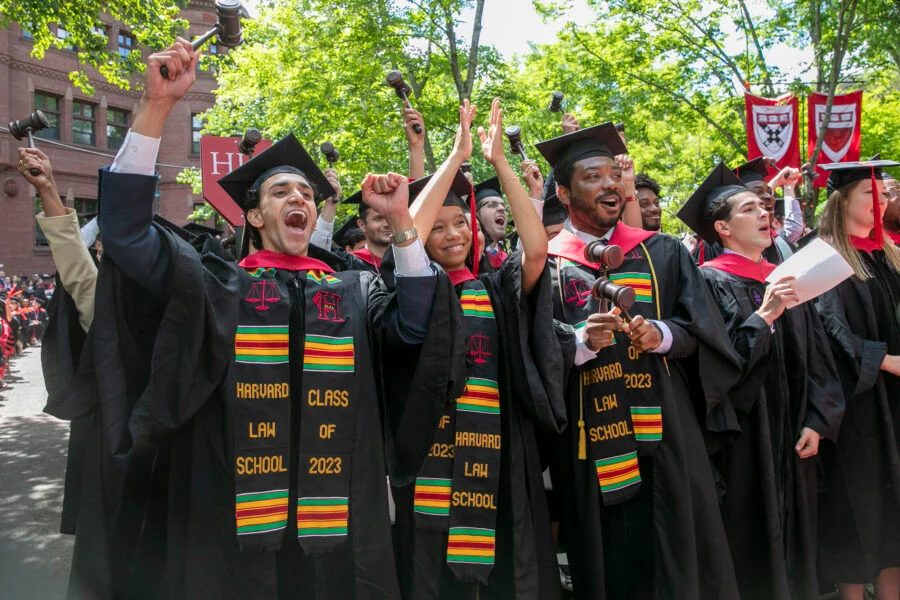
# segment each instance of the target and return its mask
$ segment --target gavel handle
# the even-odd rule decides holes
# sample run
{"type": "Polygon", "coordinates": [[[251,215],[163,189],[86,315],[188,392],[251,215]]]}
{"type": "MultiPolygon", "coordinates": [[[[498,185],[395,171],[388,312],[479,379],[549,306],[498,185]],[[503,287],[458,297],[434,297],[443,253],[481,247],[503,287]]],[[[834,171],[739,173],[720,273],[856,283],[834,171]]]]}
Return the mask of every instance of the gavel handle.
{"type": "MultiPolygon", "coordinates": [[[[220,33],[222,27],[217,23],[215,27],[193,41],[190,43],[194,51],[198,50],[206,42],[216,35],[220,33]]],[[[160,74],[164,79],[168,79],[169,72],[166,65],[162,65],[160,68],[160,74]]]]}
{"type": "Polygon", "coordinates": [[[524,160],[528,160],[528,158],[525,153],[524,145],[520,143],[518,146],[518,153],[523,159],[524,160]]]}
{"type": "MultiPolygon", "coordinates": [[[[35,146],[32,129],[28,128],[27,132],[29,144],[29,148],[35,149],[35,146]]],[[[43,173],[40,169],[34,168],[29,169],[31,175],[35,177],[43,173]]]]}
{"type": "MultiPolygon", "coordinates": [[[[408,97],[405,91],[401,91],[403,100],[408,107],[412,108],[412,106],[408,99],[408,97]]],[[[422,133],[422,128],[418,123],[413,126],[414,132],[418,134],[422,133]]]]}

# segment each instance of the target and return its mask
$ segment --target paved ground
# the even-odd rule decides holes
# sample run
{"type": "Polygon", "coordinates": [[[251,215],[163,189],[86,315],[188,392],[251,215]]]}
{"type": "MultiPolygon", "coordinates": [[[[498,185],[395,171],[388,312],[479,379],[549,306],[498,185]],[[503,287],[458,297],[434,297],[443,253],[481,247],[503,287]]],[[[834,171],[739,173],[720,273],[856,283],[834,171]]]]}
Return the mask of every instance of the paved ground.
{"type": "Polygon", "coordinates": [[[69,424],[41,413],[46,397],[40,364],[40,348],[28,348],[22,356],[14,360],[6,379],[7,387],[0,389],[0,598],[7,600],[52,600],[64,598],[72,550],[73,537],[58,534],[69,424]]]}

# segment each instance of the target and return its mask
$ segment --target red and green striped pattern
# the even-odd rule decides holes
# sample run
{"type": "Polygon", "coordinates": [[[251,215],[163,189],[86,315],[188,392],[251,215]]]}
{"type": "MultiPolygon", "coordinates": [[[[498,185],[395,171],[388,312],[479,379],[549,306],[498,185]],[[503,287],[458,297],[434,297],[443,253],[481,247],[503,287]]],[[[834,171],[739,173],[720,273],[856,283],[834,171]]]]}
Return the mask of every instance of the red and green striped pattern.
{"type": "Polygon", "coordinates": [[[348,529],[349,506],[347,497],[304,497],[298,498],[297,509],[297,519],[298,537],[331,537],[347,535],[348,529]]]}
{"type": "Polygon", "coordinates": [[[352,373],[354,369],[354,345],[352,337],[335,337],[307,334],[305,338],[304,357],[304,371],[321,372],[352,373]]]}
{"type": "Polygon", "coordinates": [[[464,527],[451,527],[448,538],[447,563],[459,563],[493,565],[495,560],[495,530],[491,529],[464,527]]]}
{"type": "Polygon", "coordinates": [[[418,477],[416,480],[414,502],[414,511],[422,514],[438,516],[449,516],[452,483],[451,479],[428,478],[418,477]]]}
{"type": "Polygon", "coordinates": [[[639,441],[661,441],[663,432],[663,425],[661,413],[661,407],[646,406],[644,407],[633,406],[631,409],[632,420],[635,439],[639,441]]]}
{"type": "Polygon", "coordinates": [[[460,300],[464,315],[485,318],[494,318],[491,302],[486,290],[463,290],[460,295],[460,300]]]}
{"type": "Polygon", "coordinates": [[[238,325],[235,336],[235,361],[241,363],[268,364],[280,364],[287,363],[289,359],[289,326],[246,326],[238,325]]]}
{"type": "Polygon", "coordinates": [[[267,533],[280,530],[286,528],[288,517],[288,490],[270,490],[270,491],[236,494],[236,523],[238,535],[249,535],[267,533]]]}
{"type": "Polygon", "coordinates": [[[500,410],[498,385],[496,381],[486,379],[474,378],[468,378],[464,392],[456,401],[458,411],[474,412],[492,414],[499,414],[500,410]]]}
{"type": "Polygon", "coordinates": [[[260,267],[258,268],[247,269],[246,272],[252,277],[256,278],[260,278],[263,274],[274,275],[276,269],[272,268],[264,268],[260,267]]]}
{"type": "Polygon", "coordinates": [[[602,460],[594,460],[601,492],[613,492],[640,483],[641,479],[636,451],[602,460]]]}
{"type": "Polygon", "coordinates": [[[636,294],[636,301],[652,303],[652,282],[650,274],[646,273],[627,272],[623,273],[614,273],[609,275],[610,280],[614,283],[621,286],[625,286],[633,288],[636,294]]]}
{"type": "Polygon", "coordinates": [[[324,282],[330,285],[341,282],[337,277],[336,277],[323,271],[307,271],[307,279],[314,282],[318,284],[322,284],[324,282]]]}

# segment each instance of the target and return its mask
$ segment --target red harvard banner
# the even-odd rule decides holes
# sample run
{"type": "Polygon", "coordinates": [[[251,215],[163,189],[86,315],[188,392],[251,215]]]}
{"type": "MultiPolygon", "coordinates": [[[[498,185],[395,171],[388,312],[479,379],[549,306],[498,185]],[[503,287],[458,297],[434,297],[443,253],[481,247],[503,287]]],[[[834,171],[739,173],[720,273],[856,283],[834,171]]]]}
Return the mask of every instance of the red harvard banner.
{"type": "MultiPolygon", "coordinates": [[[[817,162],[821,164],[859,161],[860,155],[862,90],[845,95],[835,96],[829,121],[822,145],[822,150],[817,162]]],[[[818,131],[825,119],[827,95],[813,92],[808,97],[809,132],[808,153],[812,156],[818,137],[818,131]]],[[[827,172],[817,168],[819,176],[813,184],[817,187],[826,187],[827,172]]]]}
{"type": "Polygon", "coordinates": [[[797,168],[801,167],[799,143],[799,103],[797,98],[790,93],[775,99],[760,98],[745,92],[746,117],[748,146],[747,159],[752,160],[761,156],[774,158],[779,168],[790,167],[797,168]]]}
{"type": "MultiPolygon", "coordinates": [[[[219,184],[218,180],[248,161],[249,157],[239,152],[237,148],[243,137],[230,137],[202,136],[200,141],[202,186],[204,199],[227,221],[233,226],[238,227],[244,225],[243,211],[219,184]]],[[[255,146],[255,156],[272,145],[271,140],[263,139],[255,146]]]]}

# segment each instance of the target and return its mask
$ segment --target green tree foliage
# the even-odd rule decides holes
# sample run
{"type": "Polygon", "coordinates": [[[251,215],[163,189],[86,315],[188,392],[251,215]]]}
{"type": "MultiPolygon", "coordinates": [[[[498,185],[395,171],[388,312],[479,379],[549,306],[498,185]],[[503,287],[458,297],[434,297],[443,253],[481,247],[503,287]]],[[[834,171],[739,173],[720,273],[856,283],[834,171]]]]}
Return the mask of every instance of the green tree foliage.
{"type": "MultiPolygon", "coordinates": [[[[159,49],[168,46],[186,26],[186,22],[177,18],[180,9],[187,4],[187,0],[119,0],[115,2],[96,0],[0,0],[0,27],[6,27],[11,23],[17,23],[32,34],[34,42],[32,56],[41,60],[49,47],[75,49],[80,66],[94,68],[111,83],[124,89],[131,89],[131,76],[144,70],[140,51],[121,57],[115,48],[110,49],[102,16],[122,23],[141,47],[159,49]]],[[[93,93],[85,68],[70,73],[70,80],[87,93],[93,93]]]]}
{"type": "MultiPolygon", "coordinates": [[[[402,127],[401,102],[383,82],[386,70],[400,69],[413,90],[412,103],[424,114],[428,136],[426,167],[433,170],[452,145],[460,99],[468,96],[482,109],[481,122],[493,96],[502,97],[505,125],[520,125],[529,158],[539,158],[533,143],[560,134],[560,115],[546,111],[552,90],[565,92],[565,109],[587,126],[606,121],[625,121],[629,150],[638,168],[663,184],[664,229],[673,233],[686,230],[673,213],[720,160],[733,166],[745,159],[746,145],[743,93],[747,90],[769,97],[790,91],[801,94],[836,83],[837,92],[865,86],[863,152],[900,147],[898,70],[883,23],[869,24],[869,14],[893,15],[893,0],[770,0],[765,4],[746,0],[588,0],[596,17],[589,23],[568,24],[552,44],[534,45],[526,55],[504,60],[490,45],[478,44],[484,0],[281,0],[264,5],[258,18],[245,24],[245,46],[217,59],[220,70],[217,105],[207,115],[206,133],[238,136],[248,127],[257,127],[273,140],[292,130],[324,167],[318,144],[332,141],[343,156],[338,166],[346,196],[354,192],[366,172],[407,171],[407,146],[402,127]],[[789,80],[771,60],[786,48],[800,49],[813,46],[815,59],[808,72],[789,80]],[[841,11],[855,10],[853,37],[834,72],[835,42],[841,29],[841,11]],[[465,9],[477,15],[463,26],[459,15],[465,9]]],[[[572,2],[568,0],[534,1],[534,6],[548,18],[559,17],[572,2]]],[[[490,168],[476,155],[472,160],[476,180],[490,175],[490,168]]]]}

